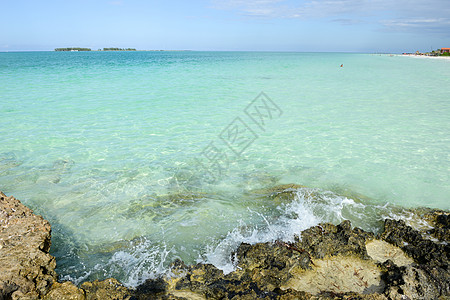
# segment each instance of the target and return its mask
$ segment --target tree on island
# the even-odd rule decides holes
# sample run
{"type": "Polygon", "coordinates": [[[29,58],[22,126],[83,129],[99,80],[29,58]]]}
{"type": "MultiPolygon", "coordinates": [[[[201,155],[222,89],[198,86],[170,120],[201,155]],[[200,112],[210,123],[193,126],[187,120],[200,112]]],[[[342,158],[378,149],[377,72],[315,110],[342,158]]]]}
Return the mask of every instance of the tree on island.
{"type": "Polygon", "coordinates": [[[91,49],[89,48],[74,47],[70,47],[68,48],[56,48],[55,51],[91,51],[91,49]]]}
{"type": "Polygon", "coordinates": [[[136,51],[136,49],[134,48],[116,48],[110,47],[112,48],[103,48],[103,51],[136,51]]]}

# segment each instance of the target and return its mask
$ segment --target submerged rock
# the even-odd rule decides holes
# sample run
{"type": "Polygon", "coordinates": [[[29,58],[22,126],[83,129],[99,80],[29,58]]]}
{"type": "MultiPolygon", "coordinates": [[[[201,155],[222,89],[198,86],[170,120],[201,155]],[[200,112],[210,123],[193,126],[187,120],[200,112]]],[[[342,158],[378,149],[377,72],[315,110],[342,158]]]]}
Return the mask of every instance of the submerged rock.
{"type": "Polygon", "coordinates": [[[300,185],[294,184],[284,184],[280,185],[274,187],[254,190],[250,191],[250,194],[264,198],[270,198],[277,203],[280,203],[286,201],[291,201],[295,199],[295,195],[299,188],[306,188],[300,185]]]}
{"type": "MultiPolygon", "coordinates": [[[[428,211],[424,217],[431,226],[425,231],[417,231],[402,221],[386,219],[383,233],[378,236],[358,228],[353,228],[348,220],[336,225],[327,223],[312,227],[300,233],[293,243],[278,241],[252,245],[243,243],[231,255],[234,259],[235,270],[227,275],[211,264],[186,265],[178,259],[171,266],[170,275],[146,281],[135,289],[129,289],[114,279],[82,283],[79,288],[70,282],[57,283],[54,258],[48,254],[50,243],[50,225],[14,198],[0,193],[0,255],[0,299],[157,299],[446,299],[450,296],[449,251],[448,239],[449,233],[449,213],[441,211],[428,211]]],[[[287,187],[280,187],[280,191],[285,191],[287,187]]],[[[276,189],[272,195],[277,196],[276,189]]]]}
{"type": "Polygon", "coordinates": [[[205,201],[205,200],[208,195],[204,193],[180,192],[178,193],[171,193],[164,195],[147,196],[131,202],[128,209],[122,214],[129,219],[137,219],[160,220],[176,212],[181,208],[194,207],[205,201]]]}

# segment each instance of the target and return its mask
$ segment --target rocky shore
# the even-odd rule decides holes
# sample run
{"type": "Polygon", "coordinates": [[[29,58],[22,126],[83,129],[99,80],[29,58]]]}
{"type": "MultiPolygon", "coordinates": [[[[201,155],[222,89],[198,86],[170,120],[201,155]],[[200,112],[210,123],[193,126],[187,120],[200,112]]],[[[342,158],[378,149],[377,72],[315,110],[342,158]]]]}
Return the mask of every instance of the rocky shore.
{"type": "Polygon", "coordinates": [[[51,228],[49,222],[38,216],[12,196],[8,197],[0,192],[0,299],[195,299],[450,299],[449,241],[450,213],[444,211],[423,209],[420,213],[422,220],[430,225],[428,229],[420,230],[408,226],[404,221],[386,219],[383,232],[378,235],[352,227],[348,220],[338,225],[322,224],[298,233],[299,237],[293,243],[277,242],[251,245],[242,243],[233,254],[237,270],[226,275],[220,270],[209,264],[186,265],[181,261],[172,262],[170,275],[148,281],[134,289],[129,289],[114,279],[82,283],[79,287],[70,282],[59,282],[55,271],[56,261],[49,253],[51,237],[51,228]]]}

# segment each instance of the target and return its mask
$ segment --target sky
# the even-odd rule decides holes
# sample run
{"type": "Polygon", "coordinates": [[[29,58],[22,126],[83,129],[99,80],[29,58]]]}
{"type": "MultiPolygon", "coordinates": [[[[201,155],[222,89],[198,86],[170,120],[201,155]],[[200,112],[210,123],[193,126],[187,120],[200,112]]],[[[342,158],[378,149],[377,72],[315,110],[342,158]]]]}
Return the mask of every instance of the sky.
{"type": "Polygon", "coordinates": [[[424,51],[450,46],[450,0],[220,0],[23,0],[0,0],[0,51],[31,50],[52,50],[58,47],[87,47],[94,50],[106,47],[133,48],[140,50],[189,50],[212,51],[295,51],[393,53],[424,51]]]}

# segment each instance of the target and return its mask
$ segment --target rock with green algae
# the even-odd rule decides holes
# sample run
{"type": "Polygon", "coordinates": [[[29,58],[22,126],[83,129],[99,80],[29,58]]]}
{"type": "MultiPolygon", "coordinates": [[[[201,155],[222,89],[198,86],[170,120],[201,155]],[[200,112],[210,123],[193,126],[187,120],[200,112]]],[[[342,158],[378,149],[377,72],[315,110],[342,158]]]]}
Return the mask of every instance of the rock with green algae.
{"type": "MultiPolygon", "coordinates": [[[[317,189],[309,188],[305,186],[292,183],[285,184],[277,185],[272,187],[252,190],[248,192],[251,195],[260,197],[265,199],[269,198],[276,203],[280,203],[294,200],[297,193],[301,190],[302,194],[317,201],[322,201],[323,194],[317,189]]],[[[356,202],[360,202],[363,200],[370,201],[370,198],[362,194],[358,193],[345,189],[339,188],[335,188],[333,193],[353,200],[356,202]]]]}
{"type": "Polygon", "coordinates": [[[425,208],[422,208],[415,211],[415,213],[419,215],[419,217],[431,224],[431,228],[426,230],[426,234],[427,234],[437,239],[442,241],[446,241],[450,240],[450,216],[447,212],[440,210],[433,210],[425,208]]]}
{"type": "Polygon", "coordinates": [[[253,190],[249,192],[250,194],[261,197],[266,199],[270,198],[277,203],[281,203],[281,202],[294,200],[296,192],[301,188],[305,188],[306,187],[301,185],[295,184],[284,184],[268,188],[253,190]]]}
{"type": "Polygon", "coordinates": [[[205,201],[209,194],[197,192],[199,193],[180,191],[162,195],[155,195],[143,197],[141,199],[133,200],[129,205],[126,211],[123,212],[123,216],[129,219],[138,219],[159,220],[172,214],[181,207],[193,207],[205,201]]]}
{"type": "Polygon", "coordinates": [[[450,240],[450,215],[445,213],[439,210],[439,214],[435,214],[434,223],[435,226],[429,231],[429,235],[430,234],[439,240],[443,241],[447,241],[450,240]]]}
{"type": "MultiPolygon", "coordinates": [[[[404,221],[386,219],[384,231],[381,235],[382,239],[400,248],[407,254],[414,259],[414,264],[400,267],[391,262],[385,264],[386,270],[385,270],[387,286],[386,293],[393,299],[400,299],[398,295],[406,295],[411,299],[437,299],[439,296],[444,297],[450,297],[450,273],[449,264],[450,248],[449,241],[444,239],[438,239],[436,242],[426,238],[418,231],[406,225],[404,221]]],[[[434,226],[443,219],[448,220],[449,214],[438,210],[435,218],[431,218],[434,226]]],[[[442,237],[448,236],[448,226],[442,226],[442,237]]]]}
{"type": "Polygon", "coordinates": [[[359,228],[352,228],[350,221],[345,221],[336,226],[328,223],[309,228],[301,233],[301,239],[297,238],[295,242],[295,246],[305,250],[310,253],[313,257],[320,258],[331,255],[354,255],[363,259],[369,259],[365,246],[367,241],[374,238],[374,234],[363,230],[359,228]]]}

